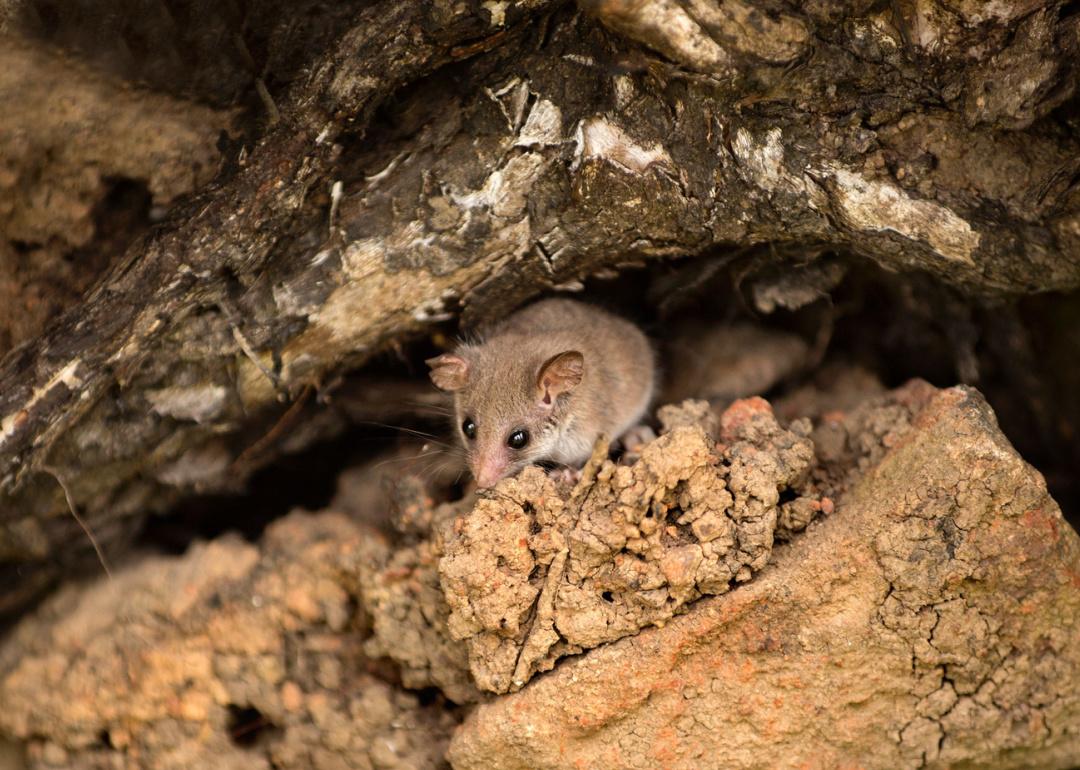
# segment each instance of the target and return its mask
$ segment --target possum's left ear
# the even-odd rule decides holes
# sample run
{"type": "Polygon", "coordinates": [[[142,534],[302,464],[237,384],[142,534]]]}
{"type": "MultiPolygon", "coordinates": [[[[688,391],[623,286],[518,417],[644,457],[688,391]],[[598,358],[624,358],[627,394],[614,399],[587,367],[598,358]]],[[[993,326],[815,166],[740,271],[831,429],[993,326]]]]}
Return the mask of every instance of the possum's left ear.
{"type": "Polygon", "coordinates": [[[584,360],[581,352],[574,350],[568,350],[560,353],[549,359],[540,367],[537,377],[538,398],[541,404],[546,407],[553,405],[557,397],[562,394],[570,391],[580,383],[584,373],[584,360]]]}
{"type": "Polygon", "coordinates": [[[455,392],[464,388],[468,381],[469,366],[467,361],[460,356],[453,354],[443,354],[430,359],[425,362],[431,369],[429,373],[430,378],[438,389],[448,392],[455,392]]]}

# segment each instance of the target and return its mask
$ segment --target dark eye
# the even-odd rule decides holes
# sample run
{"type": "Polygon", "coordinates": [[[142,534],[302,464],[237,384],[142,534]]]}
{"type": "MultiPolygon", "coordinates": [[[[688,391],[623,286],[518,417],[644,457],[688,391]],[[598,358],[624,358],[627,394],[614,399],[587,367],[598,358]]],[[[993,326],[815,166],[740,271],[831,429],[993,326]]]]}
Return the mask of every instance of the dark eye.
{"type": "Polygon", "coordinates": [[[475,439],[477,427],[475,422],[470,418],[466,418],[463,422],[461,428],[464,435],[470,440],[475,439]]]}
{"type": "Polygon", "coordinates": [[[529,435],[527,431],[520,429],[511,432],[507,439],[507,444],[511,449],[519,450],[525,447],[528,443],[529,439],[529,435]]]}

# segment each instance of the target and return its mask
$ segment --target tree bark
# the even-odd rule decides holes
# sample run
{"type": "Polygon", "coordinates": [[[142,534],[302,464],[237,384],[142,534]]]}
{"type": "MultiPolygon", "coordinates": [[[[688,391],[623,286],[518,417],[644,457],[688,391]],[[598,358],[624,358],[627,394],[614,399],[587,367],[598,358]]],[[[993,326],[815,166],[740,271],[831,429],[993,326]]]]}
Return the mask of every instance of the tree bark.
{"type": "Polygon", "coordinates": [[[1010,294],[1068,288],[1080,285],[1080,154],[1074,105],[1079,15],[1063,2],[1031,2],[1001,10],[953,2],[862,4],[841,17],[819,3],[602,2],[585,4],[596,19],[562,3],[525,0],[507,3],[373,3],[361,8],[329,48],[313,50],[300,78],[272,97],[277,119],[255,143],[228,157],[220,179],[171,211],[167,223],[133,244],[93,292],[0,364],[0,564],[19,584],[0,601],[9,610],[93,552],[71,510],[73,506],[107,550],[124,545],[144,515],[191,491],[235,484],[236,458],[270,428],[286,402],[327,385],[389,343],[430,331],[458,314],[466,324],[497,317],[539,291],[572,286],[591,275],[638,262],[734,248],[766,248],[760,264],[837,248],[897,271],[924,271],[971,294],[1010,294]]]}

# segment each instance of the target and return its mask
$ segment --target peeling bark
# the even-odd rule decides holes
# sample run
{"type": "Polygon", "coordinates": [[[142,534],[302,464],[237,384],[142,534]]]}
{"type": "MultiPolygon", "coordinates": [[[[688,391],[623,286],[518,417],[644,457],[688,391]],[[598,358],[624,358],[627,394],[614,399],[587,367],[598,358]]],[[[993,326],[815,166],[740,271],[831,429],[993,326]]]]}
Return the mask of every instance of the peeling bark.
{"type": "Polygon", "coordinates": [[[20,581],[0,606],[10,609],[90,553],[56,476],[106,547],[121,547],[143,515],[192,490],[236,485],[234,460],[258,438],[251,426],[292,398],[317,390],[388,343],[423,333],[459,313],[467,323],[500,315],[530,296],[627,263],[766,244],[778,251],[828,245],[899,271],[923,270],[970,293],[1011,294],[1080,286],[1080,147],[1068,101],[1075,90],[1078,16],[1063,2],[1036,2],[1001,10],[954,4],[861,5],[842,18],[820,3],[758,8],[745,3],[614,2],[585,4],[613,32],[558,2],[374,3],[359,9],[329,49],[313,51],[302,77],[274,96],[281,116],[213,185],[174,209],[167,224],[132,247],[97,288],[39,338],[6,356],[0,369],[0,564],[20,581]]]}

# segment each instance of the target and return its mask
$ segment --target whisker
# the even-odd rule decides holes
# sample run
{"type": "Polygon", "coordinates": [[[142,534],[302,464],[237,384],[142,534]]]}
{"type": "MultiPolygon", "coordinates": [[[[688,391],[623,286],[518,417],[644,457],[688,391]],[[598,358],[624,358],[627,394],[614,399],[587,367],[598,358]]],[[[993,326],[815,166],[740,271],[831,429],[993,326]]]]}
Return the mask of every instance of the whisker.
{"type": "Polygon", "coordinates": [[[443,411],[448,412],[452,411],[452,404],[447,401],[441,402],[419,399],[411,399],[405,398],[401,403],[419,410],[432,411],[443,411]]]}
{"type": "Polygon", "coordinates": [[[376,421],[362,420],[356,420],[355,424],[386,428],[387,429],[400,431],[404,433],[428,440],[440,445],[449,446],[447,442],[442,441],[437,435],[404,426],[395,425],[376,421]]]}
{"type": "Polygon", "coordinates": [[[386,465],[394,463],[401,463],[414,461],[435,455],[444,454],[443,450],[437,449],[429,451],[422,450],[420,454],[400,457],[393,457],[385,459],[371,466],[370,470],[374,471],[386,465]]]}
{"type": "Polygon", "coordinates": [[[421,468],[417,470],[416,475],[424,481],[428,481],[434,478],[438,473],[442,471],[445,465],[441,460],[437,458],[421,468]]]}

